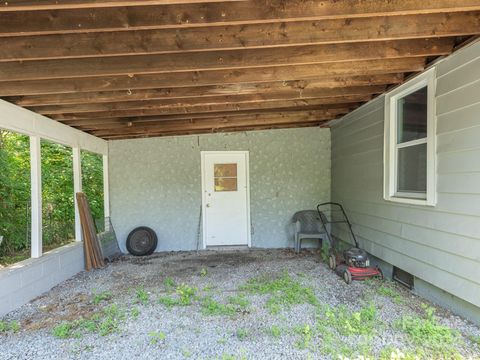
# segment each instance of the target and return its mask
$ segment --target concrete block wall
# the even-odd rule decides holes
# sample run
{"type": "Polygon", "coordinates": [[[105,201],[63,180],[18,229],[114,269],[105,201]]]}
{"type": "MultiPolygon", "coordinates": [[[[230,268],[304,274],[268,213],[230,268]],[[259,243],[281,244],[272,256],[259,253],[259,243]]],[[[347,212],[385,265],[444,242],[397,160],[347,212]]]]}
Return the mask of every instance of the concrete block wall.
{"type": "Polygon", "coordinates": [[[58,284],[70,278],[84,269],[83,243],[76,242],[53,250],[44,254],[41,258],[24,260],[0,271],[0,317],[30,301],[46,292],[58,284]]]}

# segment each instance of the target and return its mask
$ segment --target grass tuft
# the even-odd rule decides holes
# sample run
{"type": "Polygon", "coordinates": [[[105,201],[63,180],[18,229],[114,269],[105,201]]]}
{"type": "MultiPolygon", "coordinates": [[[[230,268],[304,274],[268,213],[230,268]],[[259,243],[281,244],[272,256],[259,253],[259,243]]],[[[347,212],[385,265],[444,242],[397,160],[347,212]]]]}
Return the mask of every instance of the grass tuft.
{"type": "Polygon", "coordinates": [[[206,277],[208,274],[208,272],[206,268],[202,268],[200,271],[200,276],[202,277],[206,277]]]}
{"type": "Polygon", "coordinates": [[[159,343],[164,341],[166,338],[166,337],[165,333],[161,332],[151,332],[148,334],[150,338],[150,343],[155,345],[159,343]]]}
{"type": "Polygon", "coordinates": [[[296,328],[294,330],[299,336],[300,334],[300,339],[296,341],[296,346],[300,349],[305,349],[309,348],[312,338],[314,335],[312,328],[307,324],[304,325],[296,328]]]}
{"type": "Polygon", "coordinates": [[[256,278],[249,279],[245,285],[241,289],[251,293],[263,295],[271,295],[267,301],[266,306],[273,314],[279,313],[283,308],[290,308],[292,305],[308,303],[314,305],[318,305],[319,303],[312,288],[304,286],[298,281],[294,279],[285,271],[280,277],[272,278],[266,275],[256,278]]]}
{"type": "Polygon", "coordinates": [[[136,290],[136,302],[145,305],[147,305],[150,297],[148,292],[142,287],[138,287],[136,290]]]}
{"type": "Polygon", "coordinates": [[[53,328],[52,333],[56,338],[64,339],[74,337],[79,337],[84,333],[95,333],[102,336],[106,336],[115,332],[119,329],[120,324],[126,319],[125,312],[119,308],[117,304],[112,304],[101,311],[95,314],[90,319],[81,319],[62,323],[53,328]]]}
{"type": "Polygon", "coordinates": [[[18,322],[16,321],[7,322],[5,321],[0,321],[0,334],[11,332],[15,333],[19,331],[20,330],[20,326],[18,322]]]}
{"type": "Polygon", "coordinates": [[[358,311],[352,311],[348,309],[343,305],[336,308],[327,307],[323,315],[319,319],[323,325],[327,325],[335,329],[339,333],[346,336],[355,335],[368,335],[373,333],[378,322],[376,314],[376,306],[371,302],[369,305],[364,306],[358,311]]]}
{"type": "Polygon", "coordinates": [[[282,335],[282,330],[279,326],[275,325],[273,325],[268,329],[268,333],[273,337],[276,338],[280,338],[282,335]]]}
{"type": "Polygon", "coordinates": [[[168,277],[164,279],[164,285],[167,292],[173,292],[176,287],[176,284],[172,277],[168,277]]]}
{"type": "Polygon", "coordinates": [[[377,291],[380,295],[391,298],[396,304],[400,304],[404,302],[402,297],[395,288],[393,284],[384,283],[378,287],[377,291]]]}
{"type": "Polygon", "coordinates": [[[107,291],[96,294],[94,291],[92,300],[93,304],[97,305],[101,303],[102,302],[107,301],[112,299],[112,293],[108,291],[107,291]]]}
{"type": "Polygon", "coordinates": [[[455,345],[461,340],[458,332],[446,326],[439,323],[435,315],[435,308],[425,305],[423,307],[425,312],[424,317],[403,316],[397,323],[397,327],[403,331],[414,345],[419,346],[433,355],[438,356],[452,356],[456,354],[455,345]]]}
{"type": "Polygon", "coordinates": [[[219,302],[215,300],[211,297],[206,297],[202,299],[201,304],[202,313],[205,315],[216,316],[231,316],[236,313],[236,309],[234,305],[230,304],[224,304],[219,302]]]}
{"type": "Polygon", "coordinates": [[[161,296],[158,301],[159,303],[164,305],[168,307],[179,306],[187,306],[192,304],[192,302],[198,297],[196,296],[198,289],[182,283],[176,288],[174,296],[161,296]]]}
{"type": "Polygon", "coordinates": [[[246,340],[248,338],[249,334],[248,330],[244,328],[239,328],[238,330],[237,328],[236,334],[237,338],[242,341],[246,340]]]}

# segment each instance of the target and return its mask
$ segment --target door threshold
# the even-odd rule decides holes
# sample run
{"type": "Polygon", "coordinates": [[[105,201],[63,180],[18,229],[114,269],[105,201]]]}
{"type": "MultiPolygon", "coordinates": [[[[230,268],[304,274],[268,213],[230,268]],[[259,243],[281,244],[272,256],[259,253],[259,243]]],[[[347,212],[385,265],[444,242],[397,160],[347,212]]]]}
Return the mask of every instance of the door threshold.
{"type": "Polygon", "coordinates": [[[251,249],[247,246],[249,245],[227,245],[223,246],[208,246],[207,245],[206,250],[223,251],[242,250],[247,250],[251,249]]]}

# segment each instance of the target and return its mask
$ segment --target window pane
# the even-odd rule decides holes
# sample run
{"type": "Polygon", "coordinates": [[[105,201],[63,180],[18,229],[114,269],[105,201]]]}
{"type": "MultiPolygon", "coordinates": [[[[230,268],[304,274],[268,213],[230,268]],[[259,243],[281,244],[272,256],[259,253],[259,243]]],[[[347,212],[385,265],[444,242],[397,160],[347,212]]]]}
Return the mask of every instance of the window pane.
{"type": "Polygon", "coordinates": [[[401,192],[426,193],[427,185],[427,144],[421,144],[419,145],[411,146],[398,149],[398,187],[397,191],[401,192]]]}
{"type": "Polygon", "coordinates": [[[233,191],[237,191],[237,178],[215,178],[215,191],[218,192],[233,191]]]}
{"type": "Polygon", "coordinates": [[[214,188],[216,192],[231,191],[237,191],[237,166],[236,162],[231,164],[214,164],[214,188]]]}
{"type": "Polygon", "coordinates": [[[427,86],[398,100],[397,107],[398,134],[397,143],[402,143],[427,137],[427,86]]]}
{"type": "Polygon", "coordinates": [[[236,177],[237,175],[237,166],[236,162],[231,164],[214,164],[214,176],[217,177],[236,177]]]}

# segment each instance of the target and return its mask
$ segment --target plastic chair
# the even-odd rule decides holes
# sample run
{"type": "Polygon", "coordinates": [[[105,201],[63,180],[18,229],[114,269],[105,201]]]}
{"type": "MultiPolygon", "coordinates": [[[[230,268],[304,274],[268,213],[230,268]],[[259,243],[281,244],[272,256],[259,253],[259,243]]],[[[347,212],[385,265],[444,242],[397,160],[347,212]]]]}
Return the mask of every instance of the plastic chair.
{"type": "Polygon", "coordinates": [[[296,212],[293,216],[292,221],[295,225],[294,246],[296,253],[299,253],[301,249],[301,243],[303,239],[316,239],[320,240],[320,244],[326,236],[325,232],[323,229],[322,223],[316,210],[304,210],[296,212]]]}

